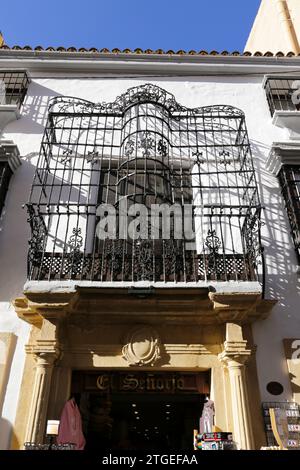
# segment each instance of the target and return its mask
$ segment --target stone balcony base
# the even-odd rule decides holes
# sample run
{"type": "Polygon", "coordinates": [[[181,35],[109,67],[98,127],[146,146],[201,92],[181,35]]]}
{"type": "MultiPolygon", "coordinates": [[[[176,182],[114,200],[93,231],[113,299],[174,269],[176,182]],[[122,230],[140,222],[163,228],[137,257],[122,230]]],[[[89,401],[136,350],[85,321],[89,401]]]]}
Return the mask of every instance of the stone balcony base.
{"type": "Polygon", "coordinates": [[[154,322],[171,322],[179,324],[195,324],[210,325],[237,322],[241,324],[248,324],[267,317],[276,301],[262,299],[261,290],[258,283],[223,283],[213,286],[188,286],[168,285],[160,286],[147,284],[126,286],[107,286],[81,285],[57,283],[30,282],[25,285],[24,297],[15,300],[15,307],[20,318],[34,325],[41,323],[43,318],[52,319],[58,319],[71,315],[83,315],[91,319],[95,317],[105,322],[134,321],[141,316],[154,322]]]}

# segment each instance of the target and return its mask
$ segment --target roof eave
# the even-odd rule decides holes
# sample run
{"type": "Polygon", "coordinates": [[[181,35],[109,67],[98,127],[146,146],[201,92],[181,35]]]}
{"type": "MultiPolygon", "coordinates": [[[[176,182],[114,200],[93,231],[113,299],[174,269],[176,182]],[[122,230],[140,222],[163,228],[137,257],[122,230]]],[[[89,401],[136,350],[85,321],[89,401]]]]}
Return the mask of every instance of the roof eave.
{"type": "Polygon", "coordinates": [[[0,49],[0,68],[26,69],[31,72],[82,72],[109,73],[131,73],[152,75],[156,74],[165,75],[171,74],[182,75],[193,75],[232,74],[251,73],[266,74],[279,73],[283,71],[292,73],[300,70],[300,56],[286,57],[248,56],[242,55],[224,55],[154,54],[83,52],[41,51],[15,50],[0,49]]]}

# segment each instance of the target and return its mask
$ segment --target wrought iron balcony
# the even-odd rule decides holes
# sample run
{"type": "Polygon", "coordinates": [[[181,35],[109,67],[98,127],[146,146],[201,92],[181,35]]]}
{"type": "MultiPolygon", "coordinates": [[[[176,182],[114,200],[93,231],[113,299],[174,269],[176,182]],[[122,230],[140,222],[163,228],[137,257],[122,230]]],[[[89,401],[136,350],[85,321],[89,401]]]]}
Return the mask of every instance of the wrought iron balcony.
{"type": "MultiPolygon", "coordinates": [[[[113,103],[94,104],[83,100],[67,97],[54,98],[49,109],[49,116],[42,143],[39,161],[32,188],[28,209],[31,234],[28,262],[28,276],[30,280],[86,280],[107,282],[118,281],[186,282],[209,281],[258,281],[263,269],[260,236],[260,204],[244,115],[240,110],[229,106],[212,106],[190,109],[178,104],[173,96],[156,86],[148,84],[130,89],[113,103]],[[171,213],[169,219],[170,230],[169,237],[162,237],[162,225],[167,221],[160,215],[157,220],[147,219],[147,236],[124,237],[121,228],[124,213],[123,208],[124,200],[130,213],[128,221],[134,224],[137,218],[130,211],[140,204],[150,213],[154,204],[181,209],[190,208],[193,235],[179,239],[176,232],[177,216],[171,213]],[[99,240],[99,206],[110,205],[116,217],[113,237],[99,240]]],[[[186,222],[183,218],[180,224],[184,229],[186,222]]]]}

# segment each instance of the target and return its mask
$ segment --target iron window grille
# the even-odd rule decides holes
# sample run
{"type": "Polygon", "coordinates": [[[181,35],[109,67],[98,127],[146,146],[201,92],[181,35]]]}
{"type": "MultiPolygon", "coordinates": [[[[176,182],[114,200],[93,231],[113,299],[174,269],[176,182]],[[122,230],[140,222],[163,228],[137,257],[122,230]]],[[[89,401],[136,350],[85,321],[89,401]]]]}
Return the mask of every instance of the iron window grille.
{"type": "Polygon", "coordinates": [[[31,280],[73,279],[80,280],[115,281],[192,282],[212,280],[258,281],[263,269],[260,235],[260,220],[261,210],[251,152],[243,112],[230,106],[212,106],[190,109],[178,104],[173,96],[152,83],[131,88],[113,102],[97,104],[71,97],[55,97],[50,104],[48,120],[41,145],[40,155],[32,187],[28,208],[31,235],[28,262],[28,275],[31,280]],[[151,234],[154,228],[149,224],[148,239],[123,239],[119,236],[114,239],[99,240],[95,235],[98,222],[97,209],[101,203],[112,204],[117,214],[117,225],[121,222],[121,203],[125,199],[128,205],[142,203],[149,209],[153,203],[177,204],[181,207],[192,203],[193,225],[196,234],[188,249],[186,241],[174,237],[175,216],[170,216],[170,239],[152,239],[151,234]]]}
{"type": "MultiPolygon", "coordinates": [[[[294,103],[292,98],[294,94],[300,86],[300,77],[289,77],[287,78],[268,78],[266,82],[265,87],[266,95],[271,115],[273,116],[276,111],[300,111],[300,101],[299,104],[294,103]],[[299,87],[297,84],[298,81],[299,87]]],[[[300,92],[299,95],[300,98],[300,92]]]]}
{"type": "Polygon", "coordinates": [[[23,102],[28,88],[29,82],[29,77],[25,71],[16,71],[6,70],[4,71],[0,71],[0,105],[16,105],[21,106],[23,102]]]}
{"type": "Polygon", "coordinates": [[[10,167],[8,162],[1,162],[0,160],[0,217],[5,203],[5,200],[10,180],[12,175],[12,171],[10,167]]]}
{"type": "Polygon", "coordinates": [[[291,233],[293,240],[295,248],[297,259],[300,265],[300,165],[283,165],[278,175],[281,186],[287,212],[291,229],[291,233]]]}

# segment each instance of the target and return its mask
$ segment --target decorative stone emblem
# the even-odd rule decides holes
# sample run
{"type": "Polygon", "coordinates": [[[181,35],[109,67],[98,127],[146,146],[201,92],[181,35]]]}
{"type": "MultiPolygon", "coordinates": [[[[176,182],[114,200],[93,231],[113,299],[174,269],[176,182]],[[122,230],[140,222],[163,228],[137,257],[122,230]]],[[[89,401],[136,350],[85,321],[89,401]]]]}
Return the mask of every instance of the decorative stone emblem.
{"type": "Polygon", "coordinates": [[[122,351],[123,356],[127,361],[129,365],[137,365],[141,366],[145,365],[149,365],[153,366],[156,361],[160,358],[160,340],[158,335],[156,331],[151,327],[142,325],[135,328],[129,332],[126,338],[126,344],[123,346],[122,351]]]}

